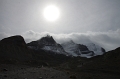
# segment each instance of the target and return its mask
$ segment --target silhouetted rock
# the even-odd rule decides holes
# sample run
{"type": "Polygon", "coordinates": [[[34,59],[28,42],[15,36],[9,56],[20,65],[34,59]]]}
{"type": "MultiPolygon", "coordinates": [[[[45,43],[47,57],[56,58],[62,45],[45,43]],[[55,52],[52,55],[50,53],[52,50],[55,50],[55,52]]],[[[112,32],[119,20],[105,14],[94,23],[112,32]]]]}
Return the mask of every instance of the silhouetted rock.
{"type": "Polygon", "coordinates": [[[15,36],[13,36],[6,38],[2,39],[0,42],[0,59],[4,61],[5,60],[7,60],[17,62],[17,60],[24,61],[22,60],[26,61],[32,59],[32,52],[28,49],[23,37],[19,35],[15,36]]]}
{"type": "Polygon", "coordinates": [[[19,35],[15,35],[17,36],[13,36],[6,38],[2,39],[0,42],[0,43],[10,45],[14,45],[22,47],[27,47],[27,46],[25,42],[23,37],[19,35]]]}
{"type": "Polygon", "coordinates": [[[103,55],[105,60],[108,61],[110,61],[117,62],[115,61],[119,62],[120,60],[120,47],[119,47],[114,50],[109,51],[103,55]]]}

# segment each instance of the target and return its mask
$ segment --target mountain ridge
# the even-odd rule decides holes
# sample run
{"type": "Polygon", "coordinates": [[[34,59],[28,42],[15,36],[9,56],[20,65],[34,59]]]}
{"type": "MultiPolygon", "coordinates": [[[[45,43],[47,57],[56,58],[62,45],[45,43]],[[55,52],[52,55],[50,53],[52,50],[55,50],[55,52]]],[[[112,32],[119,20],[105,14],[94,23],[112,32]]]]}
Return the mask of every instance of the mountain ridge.
{"type": "MultiPolygon", "coordinates": [[[[39,51],[35,50],[29,48],[25,42],[23,37],[21,36],[11,36],[13,37],[8,37],[4,39],[0,40],[0,65],[4,64],[7,65],[11,64],[14,65],[18,66],[19,65],[25,65],[32,66],[38,69],[41,68],[46,68],[46,66],[49,68],[54,68],[58,70],[63,71],[70,75],[71,78],[70,79],[74,77],[76,79],[76,78],[79,79],[111,79],[115,78],[116,79],[120,79],[120,75],[119,77],[120,71],[120,62],[119,64],[120,58],[120,47],[119,47],[114,50],[109,51],[105,53],[102,55],[97,55],[90,58],[83,57],[77,56],[79,57],[73,56],[67,56],[64,54],[59,53],[59,54],[52,51],[41,49],[39,51]]],[[[44,40],[45,44],[42,42],[43,43],[42,47],[45,48],[43,47],[47,45],[50,46],[54,46],[57,48],[53,50],[56,50],[61,47],[61,45],[55,42],[49,44],[49,42],[48,41],[46,45],[46,40],[45,42],[44,40]],[[58,48],[56,47],[57,45],[58,47],[58,48]]],[[[73,43],[69,43],[70,45],[73,44],[73,46],[78,46],[79,49],[79,45],[80,45],[82,49],[81,51],[88,50],[89,50],[86,46],[82,45],[83,44],[78,44],[71,42],[73,43]]],[[[34,48],[37,48],[38,42],[36,41],[29,45],[37,46],[34,48]]],[[[23,70],[24,70],[22,66],[20,69],[23,70]]],[[[9,77],[9,73],[7,74],[8,76],[6,77],[9,77]]],[[[3,67],[4,69],[5,70],[7,69],[4,67],[3,67]]],[[[27,72],[23,74],[25,75],[27,72]]],[[[0,69],[0,70],[4,70],[3,69],[0,69]]],[[[43,38],[46,39],[46,38],[47,37],[43,38]]],[[[0,72],[3,73],[5,73],[4,72],[0,72]]],[[[32,72],[31,70],[30,73],[32,72]]],[[[96,46],[95,44],[94,46],[96,46]]],[[[14,67],[13,65],[12,67],[14,67]]],[[[8,70],[9,72],[9,69],[8,70]]],[[[18,75],[18,72],[17,73],[18,75]]],[[[6,73],[5,74],[6,76],[6,73]]]]}
{"type": "Polygon", "coordinates": [[[33,41],[27,44],[29,48],[36,50],[38,50],[42,49],[47,51],[51,51],[59,54],[65,54],[67,56],[78,56],[90,58],[97,55],[102,55],[104,52],[105,54],[105,49],[101,47],[94,44],[93,44],[91,49],[89,45],[78,44],[74,43],[75,42],[71,40],[67,42],[60,44],[56,42],[52,36],[48,35],[46,37],[42,37],[42,38],[36,41],[33,41]],[[96,54],[98,51],[100,54],[96,54]],[[93,49],[97,48],[96,49],[96,50],[93,49]]]}

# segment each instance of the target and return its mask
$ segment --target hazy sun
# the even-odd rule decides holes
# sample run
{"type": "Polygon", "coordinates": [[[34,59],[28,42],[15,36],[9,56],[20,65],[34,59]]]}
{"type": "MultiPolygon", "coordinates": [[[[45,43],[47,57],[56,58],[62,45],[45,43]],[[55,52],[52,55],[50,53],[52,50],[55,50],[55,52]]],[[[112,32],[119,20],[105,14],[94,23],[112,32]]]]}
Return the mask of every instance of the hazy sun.
{"type": "Polygon", "coordinates": [[[52,5],[49,5],[51,6],[47,6],[44,10],[44,14],[43,12],[45,18],[49,21],[54,21],[58,19],[60,13],[58,8],[56,6],[52,5]]]}

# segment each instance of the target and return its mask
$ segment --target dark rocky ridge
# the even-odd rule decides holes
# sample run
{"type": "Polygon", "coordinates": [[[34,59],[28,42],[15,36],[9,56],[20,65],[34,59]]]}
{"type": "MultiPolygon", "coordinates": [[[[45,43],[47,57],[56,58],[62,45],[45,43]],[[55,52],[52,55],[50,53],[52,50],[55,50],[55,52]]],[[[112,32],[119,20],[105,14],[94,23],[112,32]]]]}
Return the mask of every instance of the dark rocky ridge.
{"type": "MultiPolygon", "coordinates": [[[[118,62],[120,61],[120,47],[119,47],[114,50],[109,51],[103,55],[105,60],[107,61],[118,62]]],[[[120,63],[119,62],[119,64],[120,64],[120,63]]]]}
{"type": "Polygon", "coordinates": [[[51,45],[55,45],[56,43],[52,36],[47,35],[47,36],[40,39],[36,41],[33,41],[27,44],[28,46],[32,46],[37,47],[38,46],[40,48],[44,47],[46,45],[47,46],[51,45]]]}
{"type": "Polygon", "coordinates": [[[15,35],[17,36],[13,36],[6,38],[2,39],[0,42],[2,44],[4,44],[7,45],[5,44],[14,45],[27,48],[26,44],[23,37],[19,35],[15,35]]]}
{"type": "Polygon", "coordinates": [[[3,59],[7,60],[11,60],[14,59],[15,60],[26,61],[31,59],[32,61],[32,52],[28,49],[23,37],[18,35],[17,36],[13,36],[6,38],[2,39],[0,42],[0,56],[1,60],[5,60],[3,59]]]}

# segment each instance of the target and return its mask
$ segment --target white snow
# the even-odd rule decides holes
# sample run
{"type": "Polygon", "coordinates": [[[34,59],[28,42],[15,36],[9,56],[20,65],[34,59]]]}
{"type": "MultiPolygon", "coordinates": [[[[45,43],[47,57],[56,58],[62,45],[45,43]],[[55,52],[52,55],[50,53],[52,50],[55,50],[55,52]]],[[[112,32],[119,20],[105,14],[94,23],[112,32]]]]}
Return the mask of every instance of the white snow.
{"type": "Polygon", "coordinates": [[[90,43],[86,45],[91,52],[92,50],[95,54],[96,55],[102,55],[103,53],[100,46],[96,45],[92,43],[90,43]]]}
{"type": "Polygon", "coordinates": [[[82,52],[86,52],[93,51],[94,53],[94,57],[95,56],[100,55],[104,54],[103,53],[100,46],[96,45],[92,43],[86,44],[82,44],[88,47],[87,48],[90,50],[88,51],[89,50],[84,51],[80,51],[78,47],[78,44],[74,43],[71,39],[71,41],[66,42],[62,44],[61,44],[66,52],[67,52],[71,55],[74,56],[78,56],[90,58],[93,57],[92,55],[93,53],[92,52],[85,54],[80,53],[82,52]],[[78,51],[80,55],[77,55],[79,54],[74,51],[78,51]]]}
{"type": "Polygon", "coordinates": [[[70,55],[75,56],[79,56],[74,52],[77,51],[80,53],[80,50],[78,50],[78,45],[76,44],[71,40],[71,41],[61,44],[65,51],[69,53],[70,55]]]}

